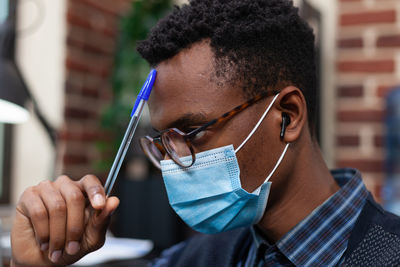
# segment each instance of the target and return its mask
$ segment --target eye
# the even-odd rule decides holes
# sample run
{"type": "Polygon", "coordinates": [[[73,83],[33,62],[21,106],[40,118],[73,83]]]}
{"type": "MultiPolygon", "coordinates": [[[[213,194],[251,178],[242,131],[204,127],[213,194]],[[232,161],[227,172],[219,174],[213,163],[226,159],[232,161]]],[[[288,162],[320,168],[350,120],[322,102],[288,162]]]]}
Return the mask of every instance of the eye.
{"type": "Polygon", "coordinates": [[[205,136],[207,131],[202,131],[198,133],[193,137],[193,140],[199,140],[205,136]]]}
{"type": "Polygon", "coordinates": [[[206,130],[200,132],[199,133],[192,137],[191,142],[195,147],[199,147],[206,143],[209,138],[210,134],[210,131],[206,130]]]}

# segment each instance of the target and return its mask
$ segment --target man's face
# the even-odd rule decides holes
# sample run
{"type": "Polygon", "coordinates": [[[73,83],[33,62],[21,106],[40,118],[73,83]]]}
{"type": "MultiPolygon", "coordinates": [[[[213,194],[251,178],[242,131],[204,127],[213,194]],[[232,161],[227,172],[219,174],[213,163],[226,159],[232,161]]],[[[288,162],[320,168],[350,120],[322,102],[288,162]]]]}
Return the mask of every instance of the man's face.
{"type": "MultiPolygon", "coordinates": [[[[243,103],[247,100],[244,96],[241,88],[234,87],[227,83],[218,84],[214,74],[213,54],[207,42],[195,43],[191,48],[182,51],[171,59],[161,63],[157,67],[157,77],[149,102],[151,121],[153,128],[159,131],[174,127],[184,132],[188,132],[192,129],[198,127],[211,120],[220,116],[234,107],[243,103]]],[[[279,130],[275,130],[276,125],[272,125],[270,117],[275,116],[275,112],[270,112],[254,135],[237,154],[241,173],[241,182],[244,189],[251,192],[263,182],[277,160],[277,155],[283,149],[279,145],[279,130]]],[[[272,99],[269,97],[259,102],[233,117],[226,122],[209,129],[201,136],[194,140],[193,145],[196,153],[223,146],[233,144],[236,149],[250,133],[272,99]]]]}

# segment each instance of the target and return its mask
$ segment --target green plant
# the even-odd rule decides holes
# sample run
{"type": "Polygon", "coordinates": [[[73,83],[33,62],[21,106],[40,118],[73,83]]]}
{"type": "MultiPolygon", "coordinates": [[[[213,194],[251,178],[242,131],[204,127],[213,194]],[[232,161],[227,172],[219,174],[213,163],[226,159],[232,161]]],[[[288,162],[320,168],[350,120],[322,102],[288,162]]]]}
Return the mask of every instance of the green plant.
{"type": "MultiPolygon", "coordinates": [[[[145,39],[148,33],[161,17],[165,16],[171,9],[173,4],[173,0],[141,0],[132,2],[132,7],[129,13],[120,20],[120,33],[117,45],[114,70],[112,78],[113,100],[111,104],[104,110],[101,121],[102,127],[114,137],[112,142],[98,142],[97,146],[101,153],[115,152],[118,148],[130,118],[130,113],[137,95],[139,92],[150,70],[150,68],[146,61],[142,59],[136,51],[136,46],[138,41],[145,39]]],[[[96,169],[102,172],[110,168],[110,159],[106,159],[96,163],[96,169]]]]}

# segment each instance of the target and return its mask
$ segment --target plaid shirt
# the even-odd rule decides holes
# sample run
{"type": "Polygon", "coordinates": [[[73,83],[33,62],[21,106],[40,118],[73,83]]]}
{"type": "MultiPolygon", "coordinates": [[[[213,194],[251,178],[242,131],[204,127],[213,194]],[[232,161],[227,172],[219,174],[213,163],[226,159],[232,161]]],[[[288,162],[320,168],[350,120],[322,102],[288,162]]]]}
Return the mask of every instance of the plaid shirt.
{"type": "Polygon", "coordinates": [[[344,253],[347,247],[347,243],[352,229],[361,211],[367,197],[368,193],[361,179],[361,175],[357,170],[351,169],[340,169],[332,171],[332,174],[339,185],[341,189],[333,195],[316,209],[274,245],[268,243],[260,234],[256,228],[252,228],[254,241],[250,248],[247,258],[240,262],[238,267],[283,266],[333,266],[339,264],[344,253]]]}

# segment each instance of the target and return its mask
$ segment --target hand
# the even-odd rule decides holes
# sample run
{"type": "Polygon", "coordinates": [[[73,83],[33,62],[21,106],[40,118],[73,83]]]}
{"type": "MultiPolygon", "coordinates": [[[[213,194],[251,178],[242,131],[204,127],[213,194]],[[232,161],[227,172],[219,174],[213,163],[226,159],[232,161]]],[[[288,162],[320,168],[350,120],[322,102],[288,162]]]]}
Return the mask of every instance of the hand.
{"type": "Polygon", "coordinates": [[[67,265],[71,264],[87,254],[99,248],[104,244],[106,231],[110,217],[119,204],[118,198],[110,197],[106,199],[104,189],[98,178],[93,175],[87,175],[78,181],[73,181],[66,176],[60,176],[55,182],[43,181],[39,185],[28,188],[21,197],[17,205],[15,218],[11,235],[12,253],[12,265],[34,266],[67,265]],[[90,205],[86,203],[88,198],[90,205]]]}

